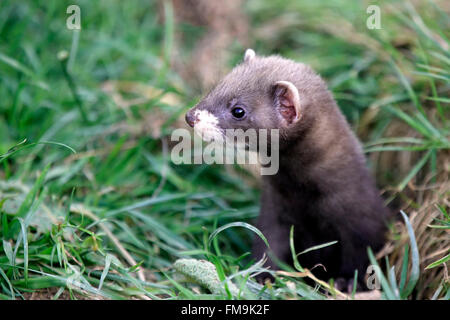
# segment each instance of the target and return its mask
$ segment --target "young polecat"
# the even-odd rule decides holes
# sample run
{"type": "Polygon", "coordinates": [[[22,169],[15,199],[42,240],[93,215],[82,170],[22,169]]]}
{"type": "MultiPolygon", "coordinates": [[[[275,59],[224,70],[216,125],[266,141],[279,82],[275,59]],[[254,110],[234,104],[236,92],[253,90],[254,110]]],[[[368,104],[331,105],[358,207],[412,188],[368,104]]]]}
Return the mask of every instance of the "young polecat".
{"type": "MultiPolygon", "coordinates": [[[[314,246],[337,240],[337,244],[302,254],[299,259],[301,265],[310,269],[320,264],[324,267],[314,268],[313,273],[323,279],[333,278],[345,282],[345,287],[351,285],[356,270],[358,270],[358,285],[366,289],[363,281],[368,263],[367,246],[375,251],[381,249],[385,239],[387,211],[366,165],[361,147],[324,82],[310,67],[278,56],[256,56],[253,50],[248,49],[243,62],[237,66],[199,103],[186,114],[188,124],[204,133],[223,134],[225,129],[279,129],[279,169],[276,174],[263,176],[260,214],[257,226],[267,238],[273,254],[282,261],[292,262],[289,241],[290,227],[294,225],[294,242],[297,253],[314,246]]],[[[253,248],[253,257],[259,260],[268,249],[257,236],[253,248]]],[[[268,258],[267,264],[276,270],[275,262],[268,258]]]]}

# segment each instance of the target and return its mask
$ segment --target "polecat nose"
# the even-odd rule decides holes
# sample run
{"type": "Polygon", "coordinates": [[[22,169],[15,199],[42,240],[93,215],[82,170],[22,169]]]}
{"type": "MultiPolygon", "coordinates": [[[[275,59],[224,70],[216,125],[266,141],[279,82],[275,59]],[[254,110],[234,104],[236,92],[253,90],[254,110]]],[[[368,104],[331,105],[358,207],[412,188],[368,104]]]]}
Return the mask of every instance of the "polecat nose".
{"type": "Polygon", "coordinates": [[[189,110],[186,114],[185,119],[188,124],[192,127],[194,127],[195,121],[195,116],[193,114],[192,110],[189,110]]]}

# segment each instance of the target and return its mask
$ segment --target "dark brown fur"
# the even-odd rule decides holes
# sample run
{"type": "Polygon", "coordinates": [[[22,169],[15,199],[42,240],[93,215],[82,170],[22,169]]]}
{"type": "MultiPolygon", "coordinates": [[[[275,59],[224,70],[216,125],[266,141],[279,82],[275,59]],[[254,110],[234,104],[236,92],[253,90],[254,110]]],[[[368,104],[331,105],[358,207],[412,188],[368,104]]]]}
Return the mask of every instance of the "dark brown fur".
{"type": "MultiPolygon", "coordinates": [[[[301,265],[310,269],[318,264],[324,265],[326,271],[320,266],[312,271],[322,279],[335,278],[353,279],[354,271],[358,270],[358,283],[362,285],[368,263],[367,246],[376,251],[383,246],[385,238],[387,211],[365,163],[365,159],[360,145],[321,78],[308,66],[276,56],[264,57],[257,56],[233,69],[194,109],[205,109],[217,116],[221,128],[276,128],[280,129],[280,167],[277,174],[263,177],[260,215],[257,226],[268,239],[272,251],[281,261],[292,262],[289,241],[290,227],[294,226],[294,242],[297,253],[313,246],[336,240],[338,244],[299,255],[301,265]],[[287,124],[280,112],[279,96],[275,85],[276,81],[290,81],[298,90],[301,103],[301,119],[293,125],[287,124]],[[237,103],[246,107],[247,117],[238,122],[229,115],[231,107],[237,103]]],[[[257,236],[253,248],[254,259],[261,259],[267,248],[257,236]]],[[[266,264],[277,270],[274,260],[269,259],[266,264]]],[[[187,117],[192,116],[192,109],[187,117]]]]}

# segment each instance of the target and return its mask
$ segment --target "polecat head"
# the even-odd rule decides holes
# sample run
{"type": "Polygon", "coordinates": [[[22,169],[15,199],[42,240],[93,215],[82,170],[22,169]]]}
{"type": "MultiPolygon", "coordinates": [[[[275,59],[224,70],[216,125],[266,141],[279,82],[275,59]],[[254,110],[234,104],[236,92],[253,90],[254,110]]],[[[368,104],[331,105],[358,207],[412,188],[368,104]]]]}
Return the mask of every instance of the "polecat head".
{"type": "Polygon", "coordinates": [[[323,91],[327,92],[326,86],[317,74],[308,66],[277,56],[262,57],[256,55],[252,49],[247,49],[242,63],[237,66],[211,91],[194,107],[187,112],[185,121],[200,135],[206,140],[213,140],[223,136],[226,129],[280,129],[280,137],[287,136],[294,132],[298,132],[303,123],[307,122],[309,117],[309,107],[323,91]]]}

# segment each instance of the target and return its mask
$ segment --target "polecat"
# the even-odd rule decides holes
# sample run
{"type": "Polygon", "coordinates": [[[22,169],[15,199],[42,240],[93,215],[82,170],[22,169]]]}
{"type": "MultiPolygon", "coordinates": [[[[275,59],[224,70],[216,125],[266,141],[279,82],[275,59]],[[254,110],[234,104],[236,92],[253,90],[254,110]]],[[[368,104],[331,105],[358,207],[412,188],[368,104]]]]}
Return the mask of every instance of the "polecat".
{"type": "MultiPolygon", "coordinates": [[[[267,238],[273,254],[283,261],[292,263],[289,241],[290,227],[294,225],[294,242],[297,253],[314,246],[337,240],[337,244],[302,254],[299,258],[301,266],[311,269],[320,263],[323,267],[314,268],[313,273],[325,280],[329,278],[344,280],[344,288],[351,285],[356,270],[358,270],[358,285],[366,289],[363,281],[368,263],[367,246],[376,251],[383,246],[385,239],[387,211],[366,165],[362,149],[323,80],[307,65],[277,56],[256,56],[253,50],[248,49],[242,63],[237,66],[185,116],[188,124],[205,132],[221,133],[226,129],[279,129],[279,169],[277,174],[263,176],[260,214],[257,226],[267,238]]],[[[255,237],[252,256],[259,260],[268,249],[259,237],[255,237]]],[[[275,262],[268,258],[267,264],[276,270],[275,262]]]]}

